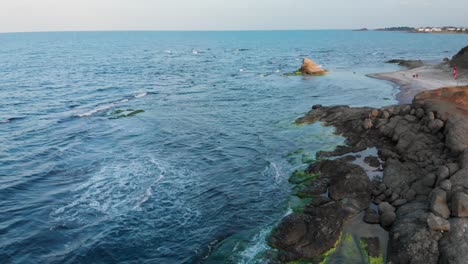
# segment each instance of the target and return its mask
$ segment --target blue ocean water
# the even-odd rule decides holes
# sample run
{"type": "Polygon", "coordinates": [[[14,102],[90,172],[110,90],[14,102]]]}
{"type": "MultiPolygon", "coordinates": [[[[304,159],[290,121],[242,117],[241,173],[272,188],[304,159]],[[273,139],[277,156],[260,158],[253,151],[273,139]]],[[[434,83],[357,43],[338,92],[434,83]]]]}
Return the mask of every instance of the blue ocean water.
{"type": "Polygon", "coordinates": [[[437,60],[451,56],[468,43],[468,35],[411,34],[391,32],[313,31],[254,31],[250,32],[89,32],[0,34],[0,263],[196,263],[206,261],[212,263],[261,263],[268,230],[288,212],[287,199],[291,191],[287,176],[302,163],[293,161],[287,154],[303,147],[311,157],[317,150],[332,149],[344,139],[333,134],[333,129],[318,124],[297,126],[292,122],[318,103],[328,105],[380,106],[393,103],[397,87],[389,83],[365,77],[369,73],[397,70],[397,66],[385,64],[386,60],[395,58],[437,60]],[[299,67],[303,57],[310,57],[331,71],[324,77],[283,76],[299,67]],[[233,251],[216,247],[220,241],[231,241],[235,246],[233,251]],[[131,116],[118,118],[135,110],[145,111],[131,116]]]}

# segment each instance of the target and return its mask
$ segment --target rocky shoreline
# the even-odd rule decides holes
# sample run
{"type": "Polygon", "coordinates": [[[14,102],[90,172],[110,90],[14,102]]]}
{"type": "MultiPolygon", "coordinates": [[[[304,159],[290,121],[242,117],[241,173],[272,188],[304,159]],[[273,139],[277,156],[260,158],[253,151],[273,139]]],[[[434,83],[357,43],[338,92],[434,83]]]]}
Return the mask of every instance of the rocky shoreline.
{"type": "MultiPolygon", "coordinates": [[[[317,154],[319,160],[308,167],[299,179],[292,180],[296,185],[294,194],[309,201],[303,209],[287,216],[270,235],[269,244],[279,250],[278,259],[281,263],[300,260],[311,263],[323,263],[339,242],[344,225],[352,218],[362,214],[364,223],[379,224],[389,232],[388,263],[462,263],[468,259],[466,250],[468,243],[468,87],[455,87],[436,90],[419,94],[412,103],[385,107],[376,109],[366,107],[354,108],[346,106],[325,107],[318,105],[296,123],[302,124],[320,121],[329,126],[335,126],[337,134],[342,134],[347,140],[347,146],[341,146],[331,152],[321,152],[317,154]],[[378,157],[368,157],[367,161],[377,167],[383,162],[383,179],[370,179],[362,168],[350,162],[357,158],[354,154],[369,148],[378,148],[378,157]]],[[[376,256],[381,262],[372,262],[368,253],[369,260],[360,263],[383,263],[382,252],[377,252],[376,256]]],[[[363,241],[376,239],[372,237],[361,237],[363,241]]],[[[386,242],[377,240],[373,245],[386,242]]]]}

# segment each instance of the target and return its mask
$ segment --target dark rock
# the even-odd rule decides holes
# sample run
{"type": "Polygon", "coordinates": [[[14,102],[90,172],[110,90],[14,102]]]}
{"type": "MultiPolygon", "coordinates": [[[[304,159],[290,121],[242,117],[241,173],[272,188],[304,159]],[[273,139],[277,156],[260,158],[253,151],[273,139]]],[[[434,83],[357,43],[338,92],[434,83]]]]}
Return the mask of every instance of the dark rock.
{"type": "Polygon", "coordinates": [[[452,67],[456,66],[460,68],[464,68],[468,69],[468,46],[462,48],[457,54],[453,56],[450,62],[450,64],[452,67]]]}
{"type": "Polygon", "coordinates": [[[443,190],[448,192],[451,191],[452,187],[452,184],[450,180],[445,180],[441,182],[439,186],[440,186],[441,190],[442,188],[443,190]]]}
{"type": "Polygon", "coordinates": [[[386,62],[388,63],[392,63],[397,64],[400,66],[406,67],[409,69],[417,68],[425,65],[424,64],[421,60],[407,60],[397,59],[393,59],[386,62]]]}
{"type": "Polygon", "coordinates": [[[365,246],[364,246],[366,251],[370,257],[376,258],[380,257],[381,253],[380,252],[380,241],[378,237],[367,238],[363,237],[365,238],[361,238],[362,243],[363,242],[365,246]]]}
{"type": "Polygon", "coordinates": [[[406,115],[404,116],[405,120],[407,120],[409,122],[416,122],[417,120],[417,118],[413,115],[406,115]]]}
{"type": "Polygon", "coordinates": [[[393,206],[398,207],[399,207],[407,203],[407,200],[405,199],[399,199],[395,200],[392,204],[393,206]]]}
{"type": "Polygon", "coordinates": [[[433,213],[446,219],[448,219],[450,215],[450,211],[447,204],[447,198],[446,200],[447,195],[445,191],[438,189],[434,189],[434,190],[431,195],[430,206],[433,213]]]}
{"type": "Polygon", "coordinates": [[[407,200],[409,201],[413,201],[416,197],[417,193],[413,189],[409,189],[404,195],[403,197],[407,200]]]}
{"type": "Polygon", "coordinates": [[[314,109],[318,109],[324,107],[320,104],[315,104],[317,105],[314,105],[313,104],[312,109],[316,110],[314,109]]]}
{"type": "Polygon", "coordinates": [[[384,194],[382,194],[377,197],[376,198],[381,201],[385,201],[386,199],[386,195],[384,194]]]}
{"type": "Polygon", "coordinates": [[[462,154],[461,154],[459,158],[459,162],[460,168],[468,168],[468,149],[465,149],[462,154]]]}
{"type": "Polygon", "coordinates": [[[389,202],[392,203],[398,199],[399,197],[399,195],[395,193],[393,193],[389,199],[389,202]]]}
{"type": "Polygon", "coordinates": [[[465,168],[460,170],[456,173],[450,179],[452,183],[452,186],[460,186],[468,189],[468,168],[465,168]]]}
{"type": "Polygon", "coordinates": [[[382,192],[377,189],[375,189],[372,191],[372,195],[375,197],[379,196],[382,192]]]}
{"type": "Polygon", "coordinates": [[[436,182],[436,178],[437,178],[435,174],[431,173],[429,173],[423,180],[423,184],[428,187],[434,187],[434,186],[436,182]]]}
{"type": "Polygon", "coordinates": [[[381,225],[384,227],[389,227],[394,223],[396,219],[396,215],[395,212],[386,212],[382,214],[380,218],[381,220],[381,225]]]}
{"type": "Polygon", "coordinates": [[[379,224],[380,222],[380,218],[379,214],[375,213],[376,212],[367,211],[365,215],[364,216],[363,221],[369,224],[379,224]]]}
{"type": "Polygon", "coordinates": [[[420,175],[421,172],[417,165],[413,164],[401,163],[400,161],[393,159],[387,159],[384,170],[384,183],[388,186],[392,188],[403,188],[408,187],[410,183],[422,177],[420,175]]]}
{"type": "Polygon", "coordinates": [[[379,204],[379,213],[380,211],[382,215],[383,214],[390,212],[395,212],[395,207],[394,207],[390,204],[387,202],[383,202],[379,204]]]}
{"type": "Polygon", "coordinates": [[[439,258],[438,241],[441,235],[438,233],[427,228],[427,202],[412,202],[399,207],[398,212],[398,216],[391,229],[389,253],[389,260],[393,263],[397,264],[404,263],[437,263],[439,258]]]}
{"type": "Polygon", "coordinates": [[[437,182],[439,183],[444,180],[450,177],[450,171],[448,167],[446,166],[440,166],[437,173],[438,175],[437,182]]]}
{"type": "Polygon", "coordinates": [[[456,163],[450,163],[446,165],[449,169],[450,175],[453,175],[460,169],[458,164],[456,163]]]}
{"type": "Polygon", "coordinates": [[[424,117],[425,114],[424,109],[420,108],[418,108],[415,113],[415,114],[420,120],[423,116],[424,117]]]}
{"type": "Polygon", "coordinates": [[[432,187],[428,187],[424,182],[424,180],[420,180],[415,182],[411,185],[411,189],[413,189],[416,193],[417,195],[421,195],[425,196],[430,194],[432,190],[432,187]]]}
{"type": "Polygon", "coordinates": [[[366,163],[372,167],[376,167],[376,168],[380,167],[380,162],[378,158],[374,156],[369,156],[365,158],[364,161],[366,163]]]}
{"type": "MultiPolygon", "coordinates": [[[[313,164],[308,170],[309,173],[316,173],[320,174],[319,179],[326,178],[330,180],[328,188],[329,196],[336,201],[341,201],[346,205],[358,211],[365,209],[368,207],[371,200],[370,189],[371,186],[369,178],[364,170],[360,166],[336,160],[325,160],[313,164]]],[[[315,180],[311,183],[314,184],[315,180]]]]}
{"type": "Polygon", "coordinates": [[[271,246],[280,250],[280,259],[286,262],[301,259],[310,259],[319,256],[334,246],[340,235],[344,221],[348,218],[349,214],[338,202],[332,202],[313,209],[311,208],[306,208],[307,213],[294,213],[285,217],[282,221],[272,232],[268,240],[271,246]]]}
{"type": "Polygon", "coordinates": [[[384,193],[387,198],[390,198],[393,192],[391,188],[389,188],[385,190],[384,193]]]}
{"type": "Polygon", "coordinates": [[[464,218],[468,218],[468,194],[462,192],[458,192],[453,195],[452,200],[452,215],[456,217],[464,218]]]}
{"type": "Polygon", "coordinates": [[[370,118],[366,118],[363,122],[362,126],[363,126],[364,129],[368,130],[372,128],[373,126],[372,120],[370,118]]]}
{"type": "Polygon", "coordinates": [[[428,216],[427,221],[428,225],[432,230],[437,231],[450,231],[450,225],[449,221],[441,217],[437,216],[432,213],[431,212],[428,216]]]}
{"type": "Polygon", "coordinates": [[[449,220],[451,231],[444,234],[439,244],[440,252],[440,258],[439,263],[444,264],[462,264],[467,263],[468,257],[468,250],[466,250],[468,247],[468,218],[452,218],[449,220]]]}
{"type": "MultiPolygon", "coordinates": [[[[449,119],[447,121],[445,131],[445,143],[448,148],[454,153],[461,153],[467,149],[468,149],[468,126],[467,117],[463,115],[454,115],[449,119]]],[[[468,99],[468,92],[466,96],[468,99]]]]}

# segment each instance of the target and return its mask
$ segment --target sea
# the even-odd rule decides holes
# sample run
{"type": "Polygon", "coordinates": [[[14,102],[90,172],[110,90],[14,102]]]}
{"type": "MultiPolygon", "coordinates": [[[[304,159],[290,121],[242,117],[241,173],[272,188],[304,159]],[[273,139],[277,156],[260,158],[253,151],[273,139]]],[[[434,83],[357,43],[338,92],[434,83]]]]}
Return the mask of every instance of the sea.
{"type": "Polygon", "coordinates": [[[313,104],[365,106],[376,107],[399,103],[394,99],[399,87],[391,83],[367,77],[370,73],[400,70],[399,66],[384,62],[391,59],[419,59],[436,62],[451,56],[468,44],[468,35],[420,34],[397,32],[361,32],[346,30],[323,31],[135,32],[74,32],[4,33],[0,37],[0,263],[265,263],[271,250],[266,242],[269,232],[291,210],[287,199],[292,191],[287,179],[293,171],[301,168],[321,150],[331,150],[344,142],[344,138],[334,134],[334,129],[318,123],[298,126],[294,121],[309,111],[313,104]],[[326,76],[284,76],[299,68],[305,56],[330,71],[326,76]]]}

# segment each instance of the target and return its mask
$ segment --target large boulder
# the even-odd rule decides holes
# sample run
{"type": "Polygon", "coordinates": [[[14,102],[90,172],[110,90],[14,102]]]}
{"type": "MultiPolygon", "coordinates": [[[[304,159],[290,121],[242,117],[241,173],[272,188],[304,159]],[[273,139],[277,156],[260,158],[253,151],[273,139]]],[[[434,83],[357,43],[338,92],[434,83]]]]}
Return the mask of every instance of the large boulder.
{"type": "Polygon", "coordinates": [[[279,249],[279,259],[284,262],[302,259],[313,259],[319,257],[335,245],[340,236],[344,222],[348,219],[349,213],[343,208],[339,202],[331,202],[317,207],[311,206],[306,208],[303,213],[294,213],[284,218],[280,224],[273,230],[268,240],[269,244],[273,247],[279,249]]]}
{"type": "Polygon", "coordinates": [[[304,74],[315,75],[323,75],[327,73],[327,71],[323,69],[313,61],[307,58],[304,58],[303,63],[299,71],[300,72],[304,74]]]}
{"type": "Polygon", "coordinates": [[[412,202],[399,207],[396,221],[393,225],[391,230],[389,256],[391,263],[415,263],[436,264],[439,258],[438,241],[440,238],[440,232],[429,229],[427,221],[428,213],[428,207],[427,202],[412,202]]]}
{"type": "Polygon", "coordinates": [[[439,262],[439,263],[444,264],[456,264],[467,263],[468,257],[468,250],[466,250],[468,247],[468,218],[450,218],[450,227],[451,231],[446,233],[440,241],[440,252],[441,256],[439,262]]]}
{"type": "Polygon", "coordinates": [[[467,46],[463,48],[454,56],[450,62],[451,67],[452,66],[456,66],[460,68],[464,68],[468,69],[468,46],[467,46]]]}
{"type": "Polygon", "coordinates": [[[338,160],[325,160],[316,163],[310,167],[308,171],[309,173],[320,174],[320,178],[330,179],[328,190],[330,198],[336,201],[340,201],[347,207],[356,211],[360,211],[368,208],[371,200],[370,189],[370,180],[363,168],[357,165],[338,160]]]}
{"type": "Polygon", "coordinates": [[[468,218],[468,195],[463,192],[458,192],[457,194],[456,192],[452,198],[452,215],[456,217],[464,218],[468,218]]]}
{"type": "Polygon", "coordinates": [[[412,163],[403,163],[398,160],[394,159],[388,159],[385,165],[384,176],[384,183],[389,187],[393,189],[399,188],[403,189],[407,189],[411,184],[417,180],[422,178],[420,169],[416,165],[412,163]]]}

